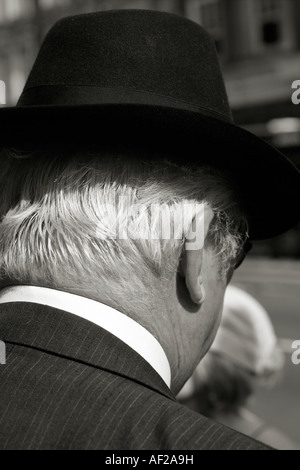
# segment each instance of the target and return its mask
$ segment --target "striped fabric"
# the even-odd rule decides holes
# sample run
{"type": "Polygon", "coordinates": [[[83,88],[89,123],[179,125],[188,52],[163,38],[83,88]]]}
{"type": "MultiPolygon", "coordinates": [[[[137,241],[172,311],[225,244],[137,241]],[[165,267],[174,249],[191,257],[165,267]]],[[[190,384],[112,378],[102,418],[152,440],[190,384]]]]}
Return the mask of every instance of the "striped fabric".
{"type": "Polygon", "coordinates": [[[0,339],[6,343],[6,365],[0,365],[0,449],[54,449],[161,450],[234,449],[268,449],[264,445],[213,422],[189,410],[178,403],[159,375],[143,358],[117,338],[91,322],[63,311],[32,303],[15,302],[0,305],[0,339]]]}

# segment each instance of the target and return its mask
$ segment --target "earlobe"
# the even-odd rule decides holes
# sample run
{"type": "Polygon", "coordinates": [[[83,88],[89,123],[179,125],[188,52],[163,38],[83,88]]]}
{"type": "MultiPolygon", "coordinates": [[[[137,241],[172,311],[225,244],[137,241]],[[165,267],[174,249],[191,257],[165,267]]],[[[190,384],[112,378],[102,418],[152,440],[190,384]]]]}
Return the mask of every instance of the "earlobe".
{"type": "Polygon", "coordinates": [[[180,259],[177,271],[177,275],[178,283],[177,281],[178,292],[185,298],[180,300],[185,302],[185,307],[190,311],[194,312],[196,307],[198,311],[198,306],[202,304],[204,299],[204,294],[203,279],[200,272],[201,268],[201,260],[199,263],[199,256],[201,256],[199,250],[195,251],[186,251],[184,250],[180,259]],[[194,306],[191,311],[192,304],[194,306]],[[190,308],[187,308],[188,304],[190,308]]]}
{"type": "MultiPolygon", "coordinates": [[[[196,222],[196,225],[203,235],[201,246],[197,249],[189,249],[186,244],[190,243],[191,237],[186,239],[185,250],[182,266],[184,273],[186,286],[189,292],[190,297],[193,302],[198,305],[202,305],[205,299],[204,277],[203,268],[203,262],[204,244],[209,228],[209,226],[214,216],[213,211],[207,206],[205,206],[203,211],[196,222]]],[[[195,225],[195,221],[194,220],[191,225],[191,229],[192,231],[195,225]]]]}
{"type": "Polygon", "coordinates": [[[197,303],[200,305],[202,305],[204,302],[206,296],[205,291],[204,285],[203,284],[202,277],[200,277],[198,281],[200,286],[200,297],[197,303]]]}
{"type": "Polygon", "coordinates": [[[202,276],[203,254],[203,249],[199,250],[190,250],[185,252],[185,265],[186,263],[185,279],[186,285],[190,295],[192,301],[196,304],[202,304],[204,299],[203,274],[202,276]]]}

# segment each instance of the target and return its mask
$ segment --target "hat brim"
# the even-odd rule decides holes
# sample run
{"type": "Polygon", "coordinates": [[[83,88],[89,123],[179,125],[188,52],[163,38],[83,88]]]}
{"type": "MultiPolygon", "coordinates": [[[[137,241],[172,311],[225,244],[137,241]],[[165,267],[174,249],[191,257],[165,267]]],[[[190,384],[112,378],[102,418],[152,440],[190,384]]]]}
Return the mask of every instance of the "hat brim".
{"type": "Polygon", "coordinates": [[[300,173],[296,168],[284,155],[261,139],[234,124],[195,112],[161,106],[126,104],[104,104],[102,105],[50,106],[31,106],[4,108],[0,110],[1,145],[23,146],[49,145],[72,144],[92,143],[120,147],[127,145],[148,149],[156,155],[171,158],[175,162],[190,166],[208,164],[227,174],[239,195],[240,202],[246,213],[249,224],[249,235],[252,240],[267,239],[283,233],[299,222],[300,180],[300,173]]]}

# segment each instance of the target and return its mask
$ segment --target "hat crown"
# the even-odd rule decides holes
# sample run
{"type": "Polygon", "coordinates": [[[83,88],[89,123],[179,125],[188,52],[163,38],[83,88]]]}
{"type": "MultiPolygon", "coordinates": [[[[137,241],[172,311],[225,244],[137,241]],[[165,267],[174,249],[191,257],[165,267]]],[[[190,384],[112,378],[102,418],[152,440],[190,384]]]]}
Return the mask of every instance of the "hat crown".
{"type": "MultiPolygon", "coordinates": [[[[101,12],[64,18],[54,25],[45,39],[19,102],[23,105],[52,104],[39,102],[31,90],[37,87],[57,86],[65,88],[65,92],[68,87],[94,87],[95,96],[100,97],[99,90],[106,90],[106,99],[119,91],[137,93],[143,104],[164,105],[164,98],[181,102],[183,106],[212,114],[224,120],[231,120],[231,114],[215,46],[211,37],[201,26],[189,20],[172,14],[146,10],[112,10],[101,12]]],[[[53,105],[58,103],[53,97],[53,105]]]]}

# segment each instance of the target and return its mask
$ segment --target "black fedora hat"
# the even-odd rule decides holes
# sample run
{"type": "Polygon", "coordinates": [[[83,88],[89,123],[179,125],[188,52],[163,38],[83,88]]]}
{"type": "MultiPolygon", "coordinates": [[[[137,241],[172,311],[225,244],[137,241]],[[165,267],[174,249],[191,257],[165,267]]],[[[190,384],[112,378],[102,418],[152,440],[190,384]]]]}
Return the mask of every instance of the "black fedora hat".
{"type": "Polygon", "coordinates": [[[45,39],[17,106],[0,110],[1,145],[33,144],[51,145],[55,142],[96,142],[100,144],[121,145],[125,142],[151,149],[154,154],[167,152],[170,158],[190,166],[209,164],[226,173],[239,193],[240,200],[248,217],[250,238],[255,239],[268,238],[284,232],[299,221],[300,173],[281,153],[263,141],[234,124],[213,40],[201,26],[187,19],[171,14],[146,10],[122,10],[95,13],[64,18],[54,25],[45,39]]]}

